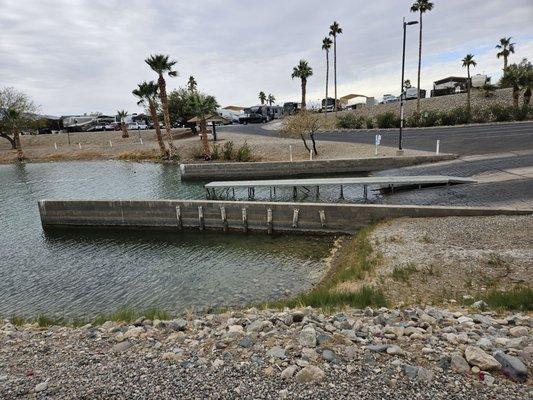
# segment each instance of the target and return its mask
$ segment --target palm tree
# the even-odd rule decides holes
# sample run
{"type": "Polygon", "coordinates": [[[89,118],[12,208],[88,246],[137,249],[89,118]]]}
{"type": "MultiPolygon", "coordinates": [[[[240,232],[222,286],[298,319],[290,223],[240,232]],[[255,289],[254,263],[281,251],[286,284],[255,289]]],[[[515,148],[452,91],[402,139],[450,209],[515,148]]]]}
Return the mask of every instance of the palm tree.
{"type": "Polygon", "coordinates": [[[304,60],[300,60],[298,65],[294,67],[291,75],[292,79],[296,78],[300,78],[301,80],[302,102],[301,100],[302,109],[306,109],[306,88],[307,78],[313,75],[312,69],[308,64],[308,62],[304,60]]]}
{"type": "Polygon", "coordinates": [[[533,65],[525,58],[519,63],[510,65],[504,70],[504,74],[500,80],[500,87],[512,87],[513,104],[515,108],[518,108],[520,90],[524,89],[523,99],[524,103],[524,109],[528,108],[531,98],[531,89],[533,86],[533,65]]]}
{"type": "Polygon", "coordinates": [[[326,78],[325,95],[325,99],[324,110],[325,114],[327,114],[328,98],[328,94],[329,72],[329,51],[331,47],[332,43],[331,39],[328,37],[324,37],[322,43],[322,50],[325,50],[326,54],[326,78]]]}
{"type": "Polygon", "coordinates": [[[207,124],[206,120],[208,116],[216,112],[216,110],[219,106],[215,98],[212,96],[195,92],[191,97],[191,103],[192,109],[195,115],[199,118],[200,122],[200,131],[204,148],[204,156],[207,161],[211,158],[211,153],[209,147],[207,136],[207,124]]]}
{"type": "Polygon", "coordinates": [[[508,58],[510,54],[515,52],[514,45],[515,47],[515,43],[511,43],[511,37],[506,38],[506,37],[500,39],[500,44],[499,44],[495,46],[496,49],[500,49],[501,51],[497,53],[497,58],[503,57],[504,61],[504,65],[503,67],[504,71],[507,68],[508,64],[508,58]]]}
{"type": "Polygon", "coordinates": [[[268,102],[270,106],[274,103],[276,99],[275,98],[272,94],[269,94],[267,98],[267,102],[268,102]]]}
{"type": "Polygon", "coordinates": [[[128,112],[124,110],[121,110],[117,111],[117,116],[119,117],[122,133],[122,137],[124,138],[128,138],[129,136],[128,132],[127,127],[124,120],[127,117],[128,113],[128,112]]]}
{"type": "Polygon", "coordinates": [[[187,87],[188,91],[192,93],[196,91],[197,87],[197,83],[194,77],[192,76],[190,76],[188,80],[187,87]]]}
{"type": "Polygon", "coordinates": [[[11,127],[14,142],[17,153],[17,157],[19,161],[24,161],[24,156],[22,146],[20,138],[20,133],[18,127],[19,122],[22,117],[22,113],[17,110],[13,108],[8,108],[5,112],[5,118],[7,125],[11,127]]]}
{"type": "Polygon", "coordinates": [[[158,93],[158,85],[153,81],[147,82],[145,81],[139,84],[138,83],[138,88],[133,90],[132,92],[139,100],[137,104],[140,105],[147,105],[150,111],[152,121],[154,125],[157,141],[158,142],[162,158],[168,158],[169,156],[168,152],[165,146],[163,141],[160,127],[159,122],[156,105],[158,93]]]}
{"type": "Polygon", "coordinates": [[[261,105],[264,105],[266,100],[267,100],[267,98],[266,94],[262,91],[260,91],[258,97],[261,103],[261,105]]]}
{"type": "Polygon", "coordinates": [[[336,46],[336,37],[343,32],[338,23],[338,22],[334,21],[330,28],[329,36],[333,36],[334,58],[334,83],[335,103],[334,107],[335,113],[336,115],[337,113],[337,62],[336,53],[337,55],[336,46]]]}
{"type": "Polygon", "coordinates": [[[412,86],[410,79],[406,79],[404,82],[404,88],[407,89],[411,88],[412,86]]]}
{"type": "Polygon", "coordinates": [[[416,111],[418,115],[420,112],[420,87],[421,67],[422,47],[422,43],[423,19],[422,17],[424,13],[432,10],[434,5],[428,0],[416,0],[409,10],[412,12],[419,12],[419,55],[418,64],[417,87],[417,106],[416,111]]]}
{"type": "Polygon", "coordinates": [[[172,141],[170,118],[168,106],[168,99],[166,89],[166,82],[163,75],[166,73],[171,77],[175,77],[178,73],[173,68],[177,61],[173,60],[170,60],[168,55],[157,54],[149,56],[145,61],[150,67],[154,71],[158,74],[159,96],[162,104],[164,120],[169,146],[169,158],[173,157],[176,149],[172,141]]]}
{"type": "Polygon", "coordinates": [[[470,78],[470,66],[475,67],[477,64],[475,60],[474,59],[474,55],[472,54],[467,54],[462,60],[462,66],[467,68],[467,110],[469,114],[471,106],[470,101],[471,103],[470,96],[471,85],[470,78]]]}

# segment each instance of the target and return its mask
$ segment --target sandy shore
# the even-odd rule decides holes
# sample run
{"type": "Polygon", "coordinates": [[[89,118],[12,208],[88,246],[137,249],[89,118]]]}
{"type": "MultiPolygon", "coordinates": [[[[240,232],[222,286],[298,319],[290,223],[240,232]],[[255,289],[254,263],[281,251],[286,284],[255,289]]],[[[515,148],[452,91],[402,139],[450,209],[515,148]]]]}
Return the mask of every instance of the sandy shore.
{"type": "MultiPolygon", "coordinates": [[[[104,132],[60,134],[30,136],[26,135],[22,136],[22,144],[26,158],[29,162],[89,159],[109,159],[118,158],[140,160],[158,160],[158,147],[155,137],[154,131],[147,130],[138,132],[130,132],[130,138],[121,138],[121,132],[104,132]],[[67,143],[70,135],[70,145],[67,143]]],[[[232,140],[237,148],[246,142],[252,149],[254,158],[257,161],[276,161],[289,160],[290,146],[292,146],[293,160],[300,160],[309,159],[309,154],[305,149],[301,140],[279,137],[269,137],[239,134],[228,132],[220,132],[218,145],[222,146],[228,141],[232,140]]],[[[374,146],[363,144],[342,143],[323,141],[317,141],[318,156],[313,159],[332,159],[374,157],[374,146]]],[[[201,144],[197,135],[174,140],[174,144],[178,149],[181,161],[195,161],[194,154],[199,152],[201,144]]],[[[9,143],[5,140],[0,140],[0,163],[8,163],[16,161],[16,152],[11,149],[9,143]]],[[[380,147],[378,157],[395,155],[395,148],[380,147]]],[[[411,150],[406,150],[405,155],[425,154],[427,153],[411,150]]],[[[183,135],[185,130],[176,130],[176,135],[183,135]]]]}

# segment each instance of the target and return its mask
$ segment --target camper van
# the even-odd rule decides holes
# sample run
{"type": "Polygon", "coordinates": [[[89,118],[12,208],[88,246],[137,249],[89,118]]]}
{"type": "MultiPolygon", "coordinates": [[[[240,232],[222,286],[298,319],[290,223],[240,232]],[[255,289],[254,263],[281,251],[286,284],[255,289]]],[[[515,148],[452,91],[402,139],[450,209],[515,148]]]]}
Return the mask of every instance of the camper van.
{"type": "Polygon", "coordinates": [[[283,114],[283,108],[278,106],[261,105],[255,106],[244,109],[244,114],[239,117],[239,123],[243,124],[252,123],[264,123],[276,119],[280,118],[283,114]]]}
{"type": "MultiPolygon", "coordinates": [[[[405,89],[405,98],[406,100],[415,99],[417,98],[417,88],[413,87],[412,87],[405,89]]],[[[426,90],[422,89],[420,89],[420,98],[425,98],[426,96],[426,90]]]]}

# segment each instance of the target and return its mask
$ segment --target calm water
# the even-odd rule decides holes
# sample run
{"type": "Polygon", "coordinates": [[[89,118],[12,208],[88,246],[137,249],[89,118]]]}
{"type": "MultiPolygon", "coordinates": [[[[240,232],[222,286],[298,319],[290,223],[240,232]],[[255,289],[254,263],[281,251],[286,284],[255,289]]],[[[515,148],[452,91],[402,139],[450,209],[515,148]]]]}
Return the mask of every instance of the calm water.
{"type": "MultiPolygon", "coordinates": [[[[331,245],[331,239],[294,236],[278,236],[207,233],[170,234],[129,232],[67,231],[44,233],[41,228],[36,200],[46,198],[89,199],[204,198],[203,184],[180,182],[177,166],[109,161],[0,165],[0,315],[20,314],[28,316],[43,313],[69,317],[87,316],[112,311],[121,306],[139,307],[160,306],[174,312],[193,307],[200,308],[213,306],[234,305],[282,297],[286,291],[295,294],[310,287],[321,275],[325,266],[323,259],[331,245]]],[[[325,191],[324,196],[337,196],[332,192],[325,191]]]]}

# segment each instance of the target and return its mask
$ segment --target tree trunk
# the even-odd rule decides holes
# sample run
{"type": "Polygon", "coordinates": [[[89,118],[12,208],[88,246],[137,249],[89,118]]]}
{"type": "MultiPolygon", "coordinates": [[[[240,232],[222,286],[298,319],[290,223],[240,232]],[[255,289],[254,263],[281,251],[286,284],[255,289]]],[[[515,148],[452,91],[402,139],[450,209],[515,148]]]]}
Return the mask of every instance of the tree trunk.
{"type": "Polygon", "coordinates": [[[417,85],[417,101],[416,112],[418,116],[420,113],[420,87],[421,71],[421,67],[422,45],[422,12],[420,12],[419,25],[420,23],[419,30],[419,55],[418,64],[417,85]]]}
{"type": "Polygon", "coordinates": [[[334,106],[335,114],[335,118],[337,115],[337,72],[336,65],[337,67],[336,56],[336,35],[332,36],[334,37],[334,86],[335,102],[334,106]]]}
{"type": "Polygon", "coordinates": [[[470,94],[471,85],[470,82],[470,76],[469,67],[467,64],[467,110],[469,114],[470,112],[471,103],[470,94]]]}
{"type": "Polygon", "coordinates": [[[14,139],[10,137],[6,134],[4,133],[0,133],[0,137],[7,139],[10,143],[13,150],[16,150],[16,144],[14,139]]]}
{"type": "Polygon", "coordinates": [[[305,137],[303,134],[300,134],[302,140],[307,151],[308,153],[310,150],[310,149],[307,144],[305,137]]]}
{"type": "Polygon", "coordinates": [[[208,142],[207,133],[207,123],[205,117],[202,117],[200,121],[200,129],[203,146],[204,157],[206,161],[211,159],[211,155],[208,142]]]}
{"type": "Polygon", "coordinates": [[[156,135],[157,141],[159,145],[161,156],[163,159],[168,157],[168,153],[167,149],[166,149],[163,141],[158,119],[157,112],[154,102],[151,99],[149,102],[149,107],[151,115],[152,121],[153,121],[156,135]]]}
{"type": "Polygon", "coordinates": [[[504,71],[505,71],[508,65],[508,58],[504,53],[504,71]]]}
{"type": "Polygon", "coordinates": [[[17,152],[17,157],[19,161],[23,161],[24,160],[24,156],[20,138],[20,135],[18,130],[16,126],[13,126],[13,136],[17,152]]]}
{"type": "Polygon", "coordinates": [[[514,85],[513,88],[513,94],[512,92],[513,100],[513,106],[516,108],[518,108],[519,98],[519,87],[516,85],[514,85]]]}
{"type": "Polygon", "coordinates": [[[523,98],[523,102],[524,108],[527,108],[529,106],[531,98],[531,89],[529,86],[524,93],[523,98]]]}
{"type": "Polygon", "coordinates": [[[123,138],[128,138],[129,136],[126,125],[123,121],[121,121],[122,137],[123,138]]]}
{"type": "Polygon", "coordinates": [[[165,126],[169,148],[168,153],[170,159],[174,156],[176,148],[173,144],[172,140],[170,120],[169,113],[168,100],[166,90],[166,83],[161,73],[158,79],[158,84],[160,91],[160,98],[162,103],[164,119],[165,126]]]}
{"type": "Polygon", "coordinates": [[[310,134],[311,142],[312,140],[313,151],[315,155],[319,155],[318,154],[316,147],[316,144],[314,136],[314,134],[310,134]]]}
{"type": "Polygon", "coordinates": [[[306,108],[306,80],[307,79],[303,78],[301,80],[302,99],[302,110],[305,110],[306,108]]]}
{"type": "Polygon", "coordinates": [[[327,116],[328,100],[328,93],[329,73],[329,52],[330,51],[326,50],[326,81],[325,100],[324,111],[326,116],[327,116]]]}

